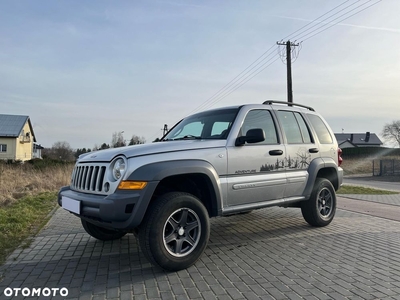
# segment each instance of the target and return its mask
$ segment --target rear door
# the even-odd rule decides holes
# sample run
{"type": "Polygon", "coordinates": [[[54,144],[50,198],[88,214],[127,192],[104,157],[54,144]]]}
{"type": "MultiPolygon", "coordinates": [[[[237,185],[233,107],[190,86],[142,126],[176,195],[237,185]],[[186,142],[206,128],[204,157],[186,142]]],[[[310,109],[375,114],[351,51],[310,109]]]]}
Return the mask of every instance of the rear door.
{"type": "Polygon", "coordinates": [[[281,127],[284,134],[284,138],[286,142],[286,162],[285,166],[287,179],[287,185],[284,194],[285,198],[293,197],[302,195],[306,185],[309,176],[308,169],[312,160],[320,156],[319,147],[312,135],[310,129],[301,113],[297,111],[277,110],[276,112],[281,127]]]}

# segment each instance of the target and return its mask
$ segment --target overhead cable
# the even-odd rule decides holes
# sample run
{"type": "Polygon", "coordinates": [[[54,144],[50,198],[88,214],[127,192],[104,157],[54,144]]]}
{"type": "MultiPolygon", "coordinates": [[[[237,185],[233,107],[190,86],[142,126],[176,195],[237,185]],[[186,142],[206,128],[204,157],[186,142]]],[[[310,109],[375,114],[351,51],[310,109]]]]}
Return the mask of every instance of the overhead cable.
{"type": "Polygon", "coordinates": [[[370,0],[350,11],[345,13],[331,21],[316,29],[297,39],[302,40],[302,42],[303,42],[319,34],[336,25],[343,21],[348,19],[353,16],[373,6],[382,1],[383,0],[379,0],[365,7],[346,17],[332,24],[332,22],[346,15],[350,12],[355,10],[355,9],[365,5],[365,4],[370,2],[374,0],[370,0]],[[317,30],[321,29],[328,25],[331,25],[319,31],[317,30]],[[311,34],[316,31],[318,31],[314,34],[311,34]]]}
{"type": "Polygon", "coordinates": [[[189,114],[191,114],[194,112],[199,111],[209,106],[209,103],[213,102],[215,98],[217,98],[228,89],[232,87],[234,85],[244,77],[252,70],[256,67],[263,61],[270,56],[273,52],[267,55],[267,53],[271,51],[275,46],[275,44],[274,44],[254,61],[235,77],[224,86],[217,92],[200,105],[190,112],[189,114]]]}

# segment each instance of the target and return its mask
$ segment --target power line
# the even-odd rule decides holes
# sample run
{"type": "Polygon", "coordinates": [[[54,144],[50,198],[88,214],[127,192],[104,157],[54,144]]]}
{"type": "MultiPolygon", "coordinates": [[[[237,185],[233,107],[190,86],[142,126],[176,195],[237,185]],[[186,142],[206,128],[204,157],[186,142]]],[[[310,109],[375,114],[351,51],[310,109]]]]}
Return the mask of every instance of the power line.
{"type": "MultiPolygon", "coordinates": [[[[216,93],[195,109],[187,114],[190,115],[200,110],[200,108],[204,109],[211,106],[225,98],[246,83],[256,76],[275,62],[278,58],[272,61],[272,57],[255,70],[251,72],[249,72],[258,66],[267,58],[274,52],[272,52],[262,59],[260,59],[273,49],[276,45],[274,44],[240,73],[235,77],[216,93]]],[[[153,138],[159,134],[157,132],[151,136],[153,138]]]]}
{"type": "MultiPolygon", "coordinates": [[[[312,26],[302,31],[300,29],[295,32],[301,32],[296,35],[296,36],[303,35],[308,31],[324,22],[340,13],[341,12],[345,10],[359,2],[363,0],[357,0],[357,1],[350,4],[340,10],[329,16],[318,22],[312,26]]],[[[345,2],[338,6],[337,6],[333,9],[310,22],[301,28],[309,27],[308,26],[314,23],[322,17],[335,10],[345,3],[346,3],[349,1],[345,1],[345,2]]],[[[293,40],[294,39],[298,40],[299,38],[294,37],[290,38],[293,40]]],[[[285,40],[286,38],[282,39],[285,40]]],[[[361,7],[363,5],[362,3],[361,7]]],[[[368,0],[371,1],[373,0],[368,0]]]]}
{"type": "Polygon", "coordinates": [[[252,79],[263,71],[279,59],[279,57],[277,57],[273,60],[270,60],[267,62],[271,61],[270,63],[263,68],[259,68],[255,71],[260,70],[256,73],[253,73],[253,76],[249,77],[247,80],[243,81],[242,81],[235,87],[229,91],[226,92],[228,93],[215,100],[214,104],[225,98],[238,89],[252,79]]]}
{"type": "MultiPolygon", "coordinates": [[[[302,43],[303,42],[319,34],[336,25],[343,21],[348,19],[353,16],[373,6],[382,1],[383,0],[378,0],[377,2],[373,3],[366,7],[344,18],[339,20],[339,21],[314,34],[308,37],[307,36],[319,29],[320,29],[331,23],[326,24],[307,34],[300,38],[298,39],[302,39],[302,43]]],[[[343,16],[349,13],[350,11],[346,13],[331,21],[330,22],[334,21],[343,16]]],[[[369,1],[357,7],[355,8],[357,8],[364,5],[365,4],[372,1],[373,0],[369,0],[369,1]]],[[[355,9],[351,10],[352,11],[355,9]]]]}
{"type": "MultiPolygon", "coordinates": [[[[239,78],[237,79],[235,83],[228,88],[227,86],[224,91],[223,91],[208,104],[207,107],[211,107],[212,106],[227,96],[227,92],[230,95],[232,90],[236,90],[238,85],[242,86],[244,81],[247,82],[250,80],[246,80],[250,76],[254,77],[252,75],[261,69],[263,70],[267,68],[270,64],[269,63],[273,58],[273,57],[268,60],[259,66],[261,62],[252,67],[251,69],[239,78]],[[254,70],[252,71],[250,73],[250,70],[254,70]],[[255,67],[260,66],[257,68],[255,67]],[[256,68],[255,70],[253,69],[256,68]]],[[[275,54],[272,51],[267,57],[271,56],[271,54],[275,54]]],[[[260,72],[256,73],[259,74],[260,72]]]]}
{"type": "MultiPolygon", "coordinates": [[[[228,96],[264,70],[278,59],[273,60],[271,59],[264,63],[260,67],[255,70],[253,69],[258,66],[272,54],[265,55],[273,49],[275,45],[273,45],[240,73],[209,98],[191,112],[189,114],[212,106],[228,96]]],[[[310,27],[309,26],[318,20],[336,10],[340,7],[349,2],[351,0],[347,0],[320,16],[287,36],[283,40],[299,32],[301,32],[296,36],[307,37],[303,41],[307,40],[337,24],[353,16],[382,1],[380,0],[364,8],[337,22],[322,30],[320,30],[338,19],[359,8],[374,0],[370,0],[352,9],[341,14],[333,20],[328,20],[330,19],[354,5],[363,0],[358,0],[346,6],[340,10],[322,20],[310,27]],[[327,21],[329,22],[323,25],[320,23],[327,21]],[[310,31],[313,27],[318,27],[311,31],[310,31]],[[311,34],[319,30],[319,33],[311,34]]],[[[300,48],[299,51],[293,55],[296,59],[300,50],[300,48]]],[[[300,39],[296,37],[295,42],[300,39]]]]}
{"type": "Polygon", "coordinates": [[[252,70],[268,57],[272,54],[271,53],[262,59],[261,58],[267,54],[269,52],[276,46],[274,45],[273,45],[267,50],[240,73],[230,81],[217,92],[196,108],[189,113],[190,114],[199,110],[203,109],[209,105],[209,103],[213,102],[214,99],[220,96],[220,94],[224,93],[226,89],[230,88],[245,76],[249,73],[248,72],[252,70]],[[257,64],[255,62],[259,61],[257,64]]]}
{"type": "MultiPolygon", "coordinates": [[[[302,48],[302,44],[301,42],[296,44],[295,42],[293,43],[297,45],[292,45],[291,48],[292,57],[291,62],[294,63],[297,59],[302,48]],[[295,48],[298,46],[300,48],[295,48]]],[[[287,54],[286,47],[279,47],[278,49],[278,53],[280,57],[282,62],[285,64],[287,64],[287,54]]],[[[277,42],[277,43],[279,46],[286,45],[286,43],[284,42],[277,42]]]]}
{"type": "MultiPolygon", "coordinates": [[[[261,58],[269,52],[273,47],[273,46],[266,51],[257,59],[234,78],[229,82],[215,94],[200,105],[194,110],[189,114],[212,106],[221,100],[225,98],[240,87],[247,83],[251,79],[256,76],[252,74],[255,74],[259,68],[254,72],[250,72],[262,62],[258,62],[261,58]],[[246,81],[246,77],[251,78],[246,81]]],[[[291,36],[299,31],[305,37],[310,34],[321,29],[327,25],[320,26],[310,32],[309,31],[313,28],[321,24],[321,22],[326,21],[337,15],[350,7],[363,0],[358,0],[346,6],[345,7],[319,22],[313,26],[306,29],[305,28],[309,26],[313,23],[332,12],[336,10],[340,7],[349,2],[351,0],[347,0],[320,16],[304,26],[287,36],[291,36]]],[[[334,21],[341,17],[373,0],[369,0],[368,2],[364,3],[332,20],[330,22],[334,21]]],[[[298,52],[293,56],[297,59],[298,52]]],[[[352,15],[354,15],[362,11],[361,10],[352,15]]],[[[264,57],[263,60],[264,60],[268,57],[264,57]]],[[[264,70],[265,68],[261,69],[264,70]]],[[[259,74],[260,72],[256,73],[259,74]]]]}
{"type": "Polygon", "coordinates": [[[252,77],[244,78],[233,87],[232,86],[229,90],[225,91],[223,95],[221,95],[217,98],[210,104],[211,106],[215,104],[225,98],[232,93],[249,81],[253,78],[259,74],[280,58],[278,57],[277,56],[274,60],[273,58],[270,59],[260,67],[255,70],[252,74],[249,75],[252,77]]]}
{"type": "MultiPolygon", "coordinates": [[[[306,37],[310,38],[324,31],[342,21],[376,4],[382,0],[380,0],[362,9],[358,10],[359,8],[364,6],[374,0],[370,0],[359,5],[352,9],[348,10],[342,14],[337,17],[333,19],[332,18],[336,15],[354,5],[361,0],[355,2],[336,12],[323,20],[324,21],[330,19],[329,22],[319,27],[320,23],[314,25],[307,29],[302,32],[303,35],[299,39],[306,37]],[[355,10],[357,10],[356,12],[345,18],[342,17],[347,15],[355,10]],[[310,32],[304,33],[317,26],[319,26],[310,32]],[[338,22],[332,24],[332,22],[337,20],[340,19],[338,22]],[[329,25],[332,25],[327,28],[321,29],[329,25]],[[317,31],[318,33],[312,34],[317,31]]],[[[291,65],[292,61],[291,56],[292,52],[294,52],[295,46],[300,45],[289,41],[285,42],[277,42],[279,46],[285,45],[286,50],[286,54],[283,54],[280,50],[280,57],[286,57],[287,73],[287,95],[288,102],[293,102],[292,84],[291,65]]],[[[311,24],[316,21],[314,20],[307,25],[311,24]]],[[[303,26],[304,28],[308,26],[303,26]]]]}
{"type": "Polygon", "coordinates": [[[333,11],[339,7],[350,1],[351,0],[347,0],[332,9],[315,19],[309,23],[303,26],[297,30],[288,35],[281,40],[282,41],[289,39],[289,40],[292,39],[291,36],[296,33],[313,23],[322,17],[333,11]]]}

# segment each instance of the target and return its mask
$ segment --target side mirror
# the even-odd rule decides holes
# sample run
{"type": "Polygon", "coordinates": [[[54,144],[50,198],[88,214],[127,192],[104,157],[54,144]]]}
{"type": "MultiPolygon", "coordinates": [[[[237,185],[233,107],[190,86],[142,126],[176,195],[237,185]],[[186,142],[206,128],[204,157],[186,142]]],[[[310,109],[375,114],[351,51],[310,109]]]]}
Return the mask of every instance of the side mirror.
{"type": "Polygon", "coordinates": [[[256,143],[261,142],[265,140],[265,133],[263,129],[259,128],[254,128],[256,129],[251,129],[247,131],[246,135],[244,136],[239,137],[236,139],[235,146],[239,146],[243,145],[247,142],[248,143],[256,143]]]}

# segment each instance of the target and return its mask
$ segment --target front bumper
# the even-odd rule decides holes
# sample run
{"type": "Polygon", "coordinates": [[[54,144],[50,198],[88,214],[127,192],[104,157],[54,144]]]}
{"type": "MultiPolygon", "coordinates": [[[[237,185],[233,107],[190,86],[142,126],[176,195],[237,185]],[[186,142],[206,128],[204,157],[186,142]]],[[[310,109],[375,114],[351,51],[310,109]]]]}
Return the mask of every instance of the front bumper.
{"type": "Polygon", "coordinates": [[[101,227],[122,230],[130,230],[137,227],[141,223],[147,208],[158,182],[152,181],[154,182],[148,182],[147,186],[142,190],[134,191],[117,191],[113,194],[106,196],[83,193],[74,191],[68,186],[62,187],[58,194],[58,204],[62,206],[63,197],[65,197],[78,201],[80,206],[80,214],[71,212],[78,217],[90,222],[101,227]]]}

